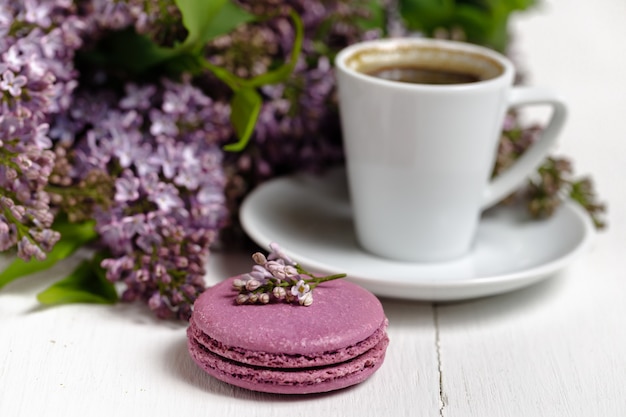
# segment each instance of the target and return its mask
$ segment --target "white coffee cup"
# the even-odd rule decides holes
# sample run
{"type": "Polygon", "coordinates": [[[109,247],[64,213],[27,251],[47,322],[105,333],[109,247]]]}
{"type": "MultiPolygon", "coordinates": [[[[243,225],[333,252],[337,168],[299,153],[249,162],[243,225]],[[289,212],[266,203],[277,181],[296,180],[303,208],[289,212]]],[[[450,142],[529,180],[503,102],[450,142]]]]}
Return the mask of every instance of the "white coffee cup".
{"type": "Polygon", "coordinates": [[[368,41],[352,45],[342,50],[336,57],[340,112],[349,185],[357,238],[363,249],[385,258],[417,262],[436,262],[459,258],[470,251],[482,211],[513,192],[542,162],[554,144],[566,117],[566,104],[553,92],[542,88],[513,86],[514,67],[506,57],[489,49],[466,43],[419,38],[400,38],[368,41]],[[553,108],[551,119],[538,140],[509,170],[490,181],[505,114],[510,108],[530,104],[547,104],[553,108]],[[371,74],[387,69],[397,72],[398,68],[419,68],[431,71],[463,72],[479,81],[448,84],[433,84],[388,80],[371,74]]]}

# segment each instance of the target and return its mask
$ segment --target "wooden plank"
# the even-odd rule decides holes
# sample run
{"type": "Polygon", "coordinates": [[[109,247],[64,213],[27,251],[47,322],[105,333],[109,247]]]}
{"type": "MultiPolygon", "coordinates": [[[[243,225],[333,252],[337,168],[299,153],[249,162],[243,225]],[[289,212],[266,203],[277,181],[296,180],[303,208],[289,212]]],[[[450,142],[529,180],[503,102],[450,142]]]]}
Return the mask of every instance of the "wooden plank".
{"type": "Polygon", "coordinates": [[[626,102],[626,55],[624,51],[626,4],[619,0],[606,1],[599,4],[582,0],[541,1],[538,11],[516,21],[517,51],[531,74],[530,81],[534,84],[553,86],[570,100],[571,115],[559,150],[576,162],[577,172],[591,172],[601,196],[609,201],[609,229],[597,236],[591,252],[583,255],[557,277],[530,288],[502,296],[469,302],[436,306],[436,316],[439,335],[443,393],[446,399],[441,415],[446,417],[495,416],[607,416],[626,415],[626,302],[626,273],[623,266],[626,241],[626,193],[623,185],[626,163],[626,143],[623,131],[626,102]]]}

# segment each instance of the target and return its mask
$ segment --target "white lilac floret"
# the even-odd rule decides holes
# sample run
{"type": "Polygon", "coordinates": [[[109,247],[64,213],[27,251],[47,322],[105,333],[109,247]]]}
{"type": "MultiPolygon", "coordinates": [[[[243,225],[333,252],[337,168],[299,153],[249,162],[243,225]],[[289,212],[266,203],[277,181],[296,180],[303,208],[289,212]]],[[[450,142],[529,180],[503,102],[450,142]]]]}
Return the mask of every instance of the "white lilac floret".
{"type": "Polygon", "coordinates": [[[251,273],[241,275],[233,280],[233,287],[238,293],[235,300],[237,304],[252,304],[256,303],[267,304],[273,299],[277,301],[292,302],[296,301],[303,306],[310,306],[313,302],[313,290],[321,283],[345,277],[347,274],[337,274],[319,277],[312,274],[293,261],[284,253],[278,244],[271,242],[270,247],[271,251],[267,257],[258,251],[251,257],[256,264],[251,273]],[[260,269],[265,270],[263,274],[260,269]]]}
{"type": "Polygon", "coordinates": [[[300,297],[299,295],[298,300],[299,304],[305,306],[310,306],[313,302],[313,295],[311,291],[305,293],[300,297]]]}

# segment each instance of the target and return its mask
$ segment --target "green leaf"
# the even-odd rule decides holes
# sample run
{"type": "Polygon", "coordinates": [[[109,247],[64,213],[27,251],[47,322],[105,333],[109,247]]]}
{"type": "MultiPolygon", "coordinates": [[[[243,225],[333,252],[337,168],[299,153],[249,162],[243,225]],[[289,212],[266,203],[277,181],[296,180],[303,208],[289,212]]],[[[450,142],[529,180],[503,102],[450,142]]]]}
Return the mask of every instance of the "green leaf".
{"type": "Polygon", "coordinates": [[[437,29],[444,28],[449,30],[460,27],[466,35],[469,42],[485,45],[502,51],[506,48],[508,41],[508,21],[510,16],[514,11],[525,10],[534,5],[537,0],[399,0],[399,7],[400,13],[408,28],[422,32],[427,36],[432,36],[437,29]]]}
{"type": "Polygon", "coordinates": [[[363,30],[368,30],[380,28],[384,31],[385,27],[386,17],[385,8],[382,3],[378,0],[370,0],[366,6],[369,11],[370,15],[369,19],[361,18],[357,18],[357,25],[363,30]]]}
{"type": "Polygon", "coordinates": [[[70,223],[65,219],[56,219],[53,229],[61,232],[61,238],[47,255],[45,260],[41,261],[32,260],[26,261],[18,257],[0,273],[0,288],[17,279],[34,273],[48,269],[54,265],[59,261],[69,256],[86,243],[96,238],[97,234],[94,229],[94,222],[88,222],[77,224],[70,223]]]}
{"type": "Polygon", "coordinates": [[[494,47],[494,44],[500,44],[494,38],[495,27],[501,27],[503,23],[506,29],[506,20],[508,15],[502,16],[494,13],[493,10],[484,10],[471,6],[458,6],[455,11],[454,20],[455,24],[462,27],[469,41],[475,43],[487,46],[494,47]],[[504,18],[504,22],[500,21],[504,18]]]}
{"type": "Polygon", "coordinates": [[[230,32],[238,26],[242,24],[250,22],[256,19],[256,17],[241,8],[237,5],[231,2],[227,2],[217,13],[212,20],[203,33],[203,41],[200,42],[203,44],[207,41],[230,32]]]}
{"type": "Polygon", "coordinates": [[[240,24],[253,20],[254,16],[245,11],[229,0],[176,0],[176,4],[181,12],[183,24],[188,31],[188,36],[183,43],[182,47],[195,49],[200,48],[209,40],[215,37],[229,32],[240,24]]]}
{"type": "Polygon", "coordinates": [[[399,0],[399,11],[408,28],[413,30],[424,31],[427,35],[431,35],[434,30],[441,26],[448,27],[454,13],[455,4],[453,0],[399,0]]]}
{"type": "Polygon", "coordinates": [[[118,297],[114,285],[106,279],[103,269],[100,266],[101,256],[96,256],[91,260],[86,260],[80,263],[76,269],[67,277],[57,282],[38,294],[37,298],[40,303],[48,305],[56,305],[72,303],[85,303],[112,304],[118,301],[118,297]]]}
{"type": "Polygon", "coordinates": [[[203,34],[208,28],[209,24],[216,15],[221,7],[223,7],[227,0],[174,0],[181,13],[183,24],[188,31],[188,36],[184,43],[197,43],[203,38],[203,34]]]}
{"type": "Polygon", "coordinates": [[[262,99],[258,92],[252,88],[246,88],[235,92],[231,102],[231,122],[239,139],[238,143],[229,144],[224,146],[224,150],[229,151],[240,151],[245,148],[253,132],[262,104],[262,99]]]}

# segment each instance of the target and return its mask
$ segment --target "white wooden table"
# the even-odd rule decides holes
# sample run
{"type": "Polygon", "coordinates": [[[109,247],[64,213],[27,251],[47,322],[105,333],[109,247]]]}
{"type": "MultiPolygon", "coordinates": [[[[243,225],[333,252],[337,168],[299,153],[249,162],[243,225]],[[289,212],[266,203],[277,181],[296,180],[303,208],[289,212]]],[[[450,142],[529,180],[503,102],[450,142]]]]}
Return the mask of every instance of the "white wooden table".
{"type": "MultiPolygon", "coordinates": [[[[543,0],[540,8],[515,20],[516,47],[535,84],[548,85],[563,92],[571,104],[571,115],[558,151],[573,158],[578,173],[592,173],[601,196],[609,203],[609,230],[598,235],[591,249],[556,276],[537,285],[505,295],[451,304],[432,304],[388,299],[382,300],[390,322],[390,343],[387,359],[380,371],[364,384],[332,394],[298,398],[258,394],[233,388],[207,377],[194,366],[185,350],[185,326],[157,321],[139,305],[96,306],[74,305],[46,309],[38,306],[34,296],[78,262],[72,259],[51,271],[12,283],[0,292],[0,416],[171,416],[175,415],[254,416],[512,416],[626,416],[626,162],[626,1],[543,0]]],[[[212,282],[250,268],[247,256],[212,256],[209,278],[212,282]]]]}

